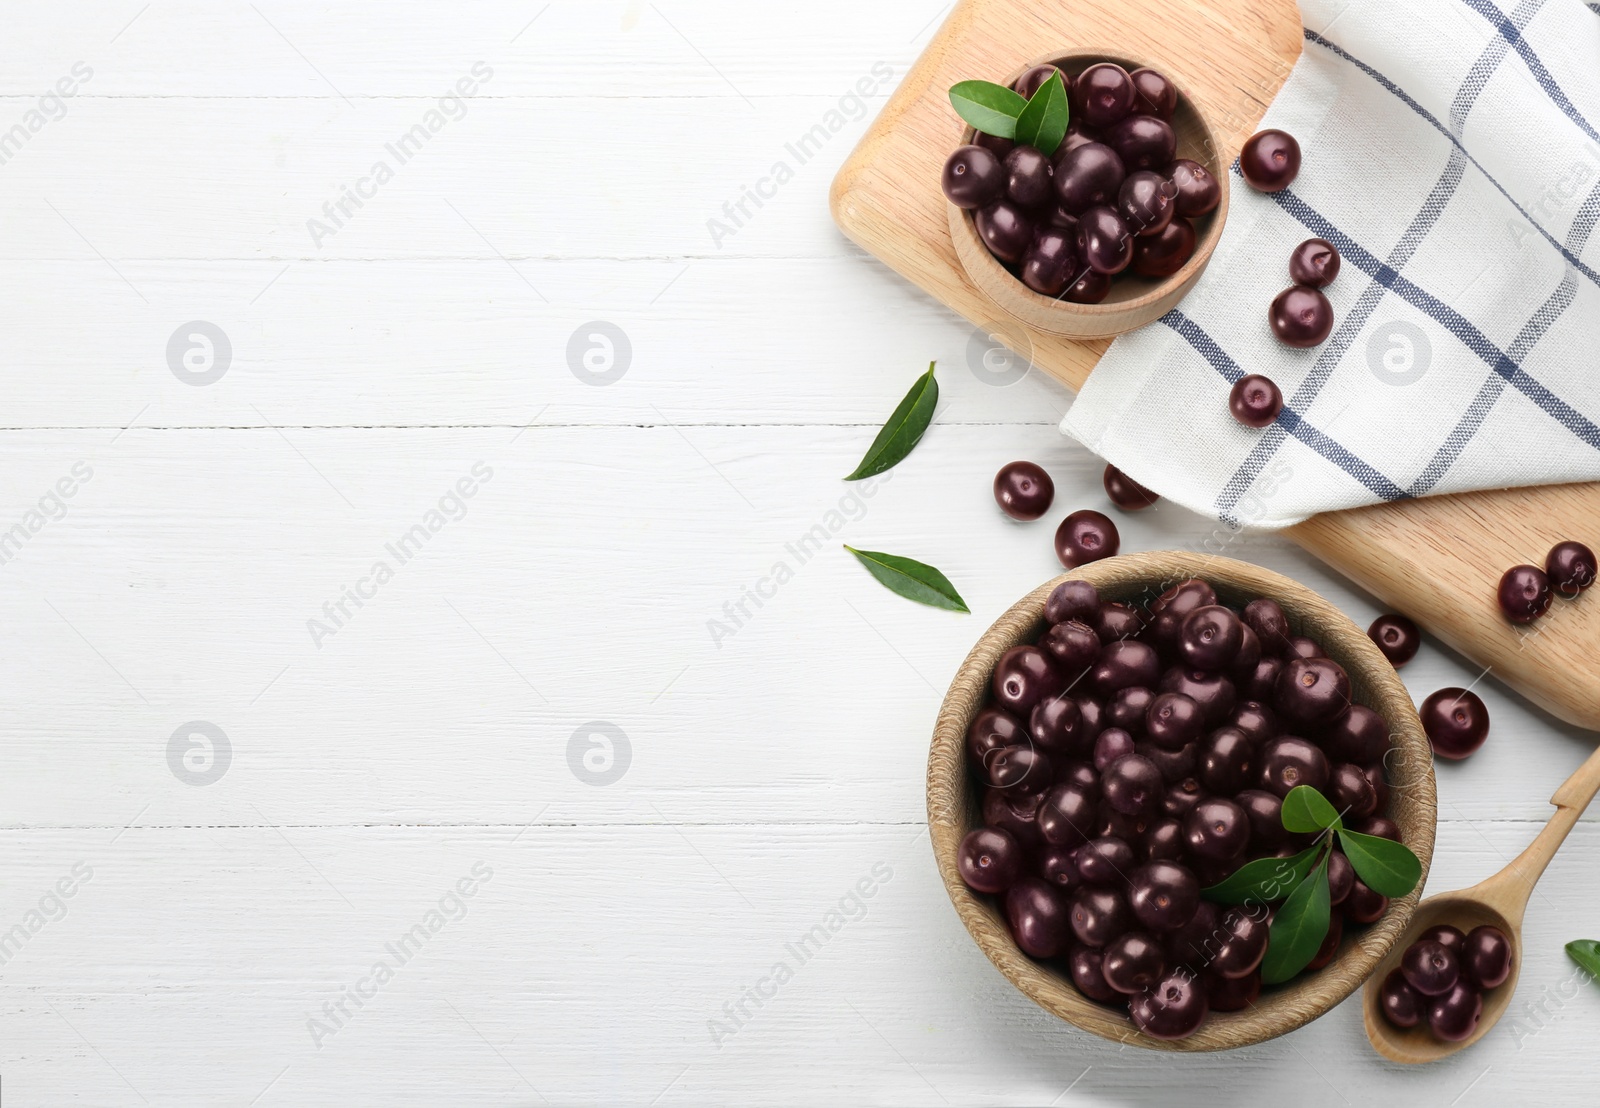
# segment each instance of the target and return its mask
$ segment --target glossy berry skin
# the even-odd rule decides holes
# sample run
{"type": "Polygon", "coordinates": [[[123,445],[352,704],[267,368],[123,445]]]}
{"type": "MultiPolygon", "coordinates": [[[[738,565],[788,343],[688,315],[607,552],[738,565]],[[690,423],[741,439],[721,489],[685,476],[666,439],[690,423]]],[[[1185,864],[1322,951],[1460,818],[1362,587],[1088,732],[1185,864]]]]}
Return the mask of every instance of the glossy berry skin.
{"type": "Polygon", "coordinates": [[[1283,407],[1283,397],[1280,389],[1271,379],[1259,374],[1251,374],[1240,378],[1232,387],[1229,394],[1229,409],[1235,420],[1245,426],[1256,429],[1264,428],[1276,420],[1283,407]]]}
{"type": "Polygon", "coordinates": [[[1459,981],[1446,994],[1428,999],[1427,1020],[1430,1030],[1436,1038],[1449,1042],[1464,1041],[1476,1031],[1483,1008],[1481,993],[1466,981],[1459,981]]]}
{"type": "Polygon", "coordinates": [[[1239,704],[1228,721],[1228,726],[1240,730],[1255,748],[1282,734],[1281,724],[1276,714],[1262,702],[1247,700],[1239,704]]]}
{"type": "Polygon", "coordinates": [[[1430,941],[1437,942],[1454,952],[1459,958],[1464,956],[1466,936],[1460,929],[1450,925],[1446,924],[1434,926],[1425,931],[1419,936],[1417,941],[1430,941]]]}
{"type": "Polygon", "coordinates": [[[1260,787],[1282,799],[1296,786],[1307,785],[1320,790],[1326,789],[1330,768],[1326,756],[1319,748],[1305,739],[1294,736],[1285,736],[1272,741],[1264,748],[1259,759],[1260,787]]]}
{"type": "Polygon", "coordinates": [[[1107,644],[1136,637],[1143,631],[1145,625],[1143,615],[1125,604],[1114,602],[1105,605],[1096,626],[1096,630],[1102,642],[1107,644]]]}
{"type": "Polygon", "coordinates": [[[1170,932],[1182,927],[1192,919],[1200,904],[1200,886],[1192,871],[1179,863],[1168,861],[1150,861],[1131,873],[1128,902],[1133,915],[1144,927],[1157,932],[1170,932]]]}
{"type": "Polygon", "coordinates": [[[1352,922],[1360,924],[1370,924],[1381,918],[1388,909],[1389,901],[1387,897],[1373,890],[1362,882],[1358,876],[1352,880],[1352,887],[1342,907],[1345,917],[1352,922]]]}
{"type": "Polygon", "coordinates": [[[1111,277],[1107,274],[1084,267],[1080,277],[1060,296],[1063,300],[1074,303],[1097,304],[1103,302],[1111,289],[1111,277]]]}
{"type": "Polygon", "coordinates": [[[1463,946],[1462,969],[1467,978],[1480,989],[1494,988],[1504,983],[1510,975],[1513,954],[1510,942],[1506,934],[1496,927],[1483,925],[1473,929],[1465,938],[1463,946]]]}
{"type": "Polygon", "coordinates": [[[1262,987],[1262,978],[1258,971],[1236,980],[1215,976],[1207,978],[1207,994],[1211,1010],[1222,1012],[1243,1011],[1253,1006],[1258,998],[1262,987]]]}
{"type": "Polygon", "coordinates": [[[1207,583],[1193,579],[1183,581],[1169,588],[1150,604],[1149,609],[1152,617],[1151,640],[1161,649],[1169,653],[1177,653],[1179,635],[1183,621],[1190,613],[1202,607],[1216,604],[1215,592],[1207,583]]]}
{"type": "Polygon", "coordinates": [[[996,751],[1008,746],[1025,745],[1028,740],[1028,730],[1017,718],[1001,709],[990,707],[980,712],[969,726],[966,744],[968,758],[974,767],[986,773],[988,758],[996,751]]]}
{"type": "Polygon", "coordinates": [[[1054,174],[1054,183],[1061,208],[1069,214],[1080,216],[1092,207],[1114,203],[1126,176],[1126,169],[1114,150],[1102,143],[1090,142],[1074,147],[1058,158],[1054,174]]]}
{"type": "Polygon", "coordinates": [[[1327,797],[1337,810],[1352,820],[1363,819],[1375,814],[1378,798],[1376,789],[1361,767],[1350,763],[1341,763],[1334,766],[1331,772],[1327,797]]]}
{"type": "Polygon", "coordinates": [[[1090,947],[1103,947],[1132,928],[1134,920],[1126,898],[1116,889],[1085,886],[1072,895],[1069,912],[1071,929],[1079,941],[1090,947]]]}
{"type": "Polygon", "coordinates": [[[1280,674],[1274,707],[1286,720],[1316,725],[1332,722],[1351,707],[1351,687],[1348,675],[1339,664],[1325,657],[1297,658],[1287,663],[1280,674]]]}
{"type": "Polygon", "coordinates": [[[1161,692],[1180,692],[1199,704],[1205,727],[1219,727],[1233,712],[1236,700],[1236,692],[1231,682],[1219,674],[1175,665],[1162,676],[1159,686],[1161,692]]]}
{"type": "Polygon", "coordinates": [[[1287,618],[1280,605],[1271,599],[1260,598],[1247,603],[1242,612],[1243,621],[1256,632],[1261,642],[1264,653],[1281,653],[1287,646],[1291,633],[1287,618]]]}
{"type": "Polygon", "coordinates": [[[1318,641],[1304,636],[1294,636],[1289,639],[1288,644],[1284,651],[1284,660],[1291,661],[1298,659],[1309,659],[1327,657],[1318,641]]]}
{"type": "Polygon", "coordinates": [[[1055,587],[1047,599],[1045,610],[1045,619],[1053,624],[1074,620],[1093,625],[1100,615],[1102,603],[1097,590],[1091,583],[1077,579],[1062,581],[1055,587]]]}
{"type": "Polygon", "coordinates": [[[1165,692],[1154,697],[1147,708],[1144,721],[1146,733],[1154,744],[1166,750],[1176,751],[1200,737],[1204,723],[1199,707],[1190,697],[1180,693],[1165,692]]]}
{"type": "Polygon", "coordinates": [[[1189,159],[1178,159],[1172,163],[1171,178],[1177,189],[1176,208],[1179,216],[1193,219],[1211,212],[1219,206],[1221,198],[1221,184],[1209,170],[1199,163],[1189,159]]]}
{"type": "Polygon", "coordinates": [[[1556,544],[1549,552],[1546,559],[1545,570],[1553,592],[1565,598],[1572,598],[1593,585],[1597,577],[1597,566],[1596,555],[1589,547],[1579,542],[1570,540],[1556,544]]]}
{"type": "Polygon", "coordinates": [[[1301,166],[1301,152],[1298,142],[1290,135],[1280,130],[1268,129],[1257,133],[1247,140],[1240,154],[1240,170],[1246,181],[1258,191],[1267,192],[1281,191],[1293,182],[1301,166]]]}
{"type": "Polygon", "coordinates": [[[1219,795],[1231,796],[1243,790],[1251,782],[1255,751],[1254,743],[1237,727],[1224,727],[1212,733],[1202,744],[1197,775],[1202,785],[1208,790],[1219,795]]]}
{"type": "Polygon", "coordinates": [[[1070,569],[1116,555],[1120,545],[1120,536],[1114,523],[1105,515],[1096,511],[1084,509],[1069,514],[1058,527],[1055,537],[1056,553],[1063,566],[1070,569]]]}
{"type": "Polygon", "coordinates": [[[1380,991],[1380,1009],[1384,1017],[1391,1025],[1401,1029],[1408,1029],[1416,1026],[1423,1020],[1425,1012],[1422,998],[1406,981],[1400,970],[1395,969],[1386,977],[1380,991]]]}
{"type": "Polygon", "coordinates": [[[1184,819],[1184,829],[1188,847],[1194,855],[1211,861],[1231,862],[1244,852],[1251,834],[1250,821],[1241,807],[1233,801],[1217,797],[1201,799],[1184,819]]]}
{"type": "Polygon", "coordinates": [[[1171,276],[1183,268],[1194,255],[1197,239],[1193,226],[1186,218],[1177,215],[1159,233],[1136,236],[1131,269],[1139,276],[1158,279],[1171,276]]]}
{"type": "Polygon", "coordinates": [[[1043,468],[1029,461],[1014,461],[1002,467],[994,478],[993,489],[995,500],[1005,514],[1018,521],[1031,521],[1040,518],[1051,506],[1055,492],[1053,481],[1043,468]]]}
{"type": "Polygon", "coordinates": [[[1281,823],[1282,798],[1274,793],[1259,789],[1248,789],[1235,794],[1235,801],[1245,812],[1251,824],[1253,849],[1270,852],[1287,841],[1288,833],[1281,823]]]}
{"type": "Polygon", "coordinates": [[[1158,235],[1170,224],[1175,214],[1176,186],[1168,179],[1148,170],[1140,170],[1130,174],[1119,189],[1117,210],[1129,230],[1137,237],[1158,235]]]}
{"type": "Polygon", "coordinates": [[[1368,635],[1394,667],[1398,669],[1414,658],[1420,646],[1421,638],[1420,631],[1412,620],[1402,615],[1391,613],[1379,616],[1368,629],[1368,635]]]}
{"type": "Polygon", "coordinates": [[[1341,260],[1338,250],[1330,243],[1318,237],[1302,242],[1292,253],[1289,262],[1289,275],[1293,283],[1314,288],[1323,288],[1333,283],[1339,272],[1341,260]]]}
{"type": "Polygon", "coordinates": [[[1108,984],[1119,993],[1132,995],[1143,992],[1157,983],[1165,973],[1166,967],[1162,947],[1151,934],[1136,931],[1126,933],[1111,941],[1103,950],[1102,971],[1108,984]]]}
{"type": "Polygon", "coordinates": [[[1421,995],[1430,997],[1442,994],[1453,988],[1460,976],[1460,964],[1455,953],[1437,942],[1419,941],[1412,944],[1401,957],[1400,969],[1408,984],[1421,995]]]}
{"type": "Polygon", "coordinates": [[[1136,113],[1155,117],[1170,122],[1175,111],[1179,92],[1169,79],[1154,69],[1141,68],[1130,72],[1130,78],[1135,90],[1135,102],[1132,110],[1136,113]]]}
{"type": "Polygon", "coordinates": [[[1054,696],[1039,700],[1029,717],[1029,733],[1034,743],[1049,755],[1056,756],[1063,765],[1069,760],[1068,756],[1077,750],[1079,726],[1081,722],[1081,709],[1074,699],[1064,696],[1054,696]]]}
{"type": "Polygon", "coordinates": [[[1093,947],[1080,945],[1073,949],[1068,961],[1069,972],[1075,986],[1087,997],[1102,1004],[1125,999],[1107,983],[1103,971],[1103,951],[1093,947]]]}
{"type": "Polygon", "coordinates": [[[1384,817],[1372,817],[1362,823],[1358,823],[1354,829],[1361,833],[1388,839],[1395,842],[1401,842],[1401,836],[1398,826],[1394,821],[1384,817]]]}
{"type": "Polygon", "coordinates": [[[1190,921],[1181,927],[1164,934],[1168,962],[1172,967],[1184,966],[1197,971],[1205,967],[1214,955],[1220,932],[1223,911],[1217,904],[1202,899],[1190,921]]]}
{"type": "Polygon", "coordinates": [[[1273,698],[1277,681],[1281,673],[1282,661],[1279,657],[1265,656],[1260,659],[1251,675],[1240,683],[1239,688],[1240,693],[1256,701],[1268,702],[1273,698]]]}
{"type": "Polygon", "coordinates": [[[1004,902],[1005,912],[1017,945],[1026,953],[1037,958],[1050,958],[1066,952],[1070,940],[1068,899],[1063,893],[1039,879],[1030,876],[1021,878],[1006,892],[1004,902]]]}
{"type": "Polygon", "coordinates": [[[1085,884],[1117,888],[1125,884],[1129,873],[1135,868],[1135,857],[1133,848],[1123,839],[1112,836],[1102,836],[1092,840],[1077,849],[1076,862],[1079,874],[1085,884]]]}
{"type": "Polygon", "coordinates": [[[1335,761],[1352,763],[1364,766],[1379,763],[1390,749],[1391,743],[1388,725],[1381,715],[1363,705],[1353,704],[1347,713],[1337,719],[1323,731],[1322,748],[1335,761]]]}
{"type": "Polygon", "coordinates": [[[1084,123],[1095,128],[1106,128],[1122,120],[1133,111],[1136,95],[1135,86],[1127,71],[1114,63],[1105,62],[1090,66],[1081,72],[1073,82],[1070,100],[1070,115],[1082,119],[1084,123]]]}
{"type": "Polygon", "coordinates": [[[990,150],[978,145],[965,145],[956,149],[946,161],[942,175],[942,188],[950,202],[963,209],[972,210],[985,207],[1003,198],[1006,186],[1006,176],[1000,159],[990,150]]]}
{"type": "Polygon", "coordinates": [[[973,136],[972,144],[988,150],[995,155],[997,161],[1003,162],[1004,158],[1018,145],[1012,140],[998,137],[979,132],[973,136]]]}
{"type": "Polygon", "coordinates": [[[1104,695],[1109,696],[1125,688],[1136,687],[1150,688],[1155,682],[1160,670],[1159,658],[1149,644],[1128,638],[1106,644],[1091,676],[1094,685],[1104,695]]]}
{"type": "Polygon", "coordinates": [[[1134,247],[1134,237],[1120,215],[1111,206],[1094,206],[1085,211],[1080,218],[1080,251],[1083,259],[1090,269],[1108,275],[1120,273],[1131,264],[1134,247]]]}
{"type": "Polygon", "coordinates": [[[1105,468],[1103,476],[1103,485],[1108,497],[1114,505],[1125,511],[1137,511],[1149,507],[1159,499],[1159,495],[1134,481],[1113,465],[1108,464],[1105,468]]]}
{"type": "Polygon", "coordinates": [[[1004,831],[988,827],[972,830],[964,837],[957,854],[958,869],[963,881],[975,891],[992,894],[999,893],[1010,887],[1022,871],[1023,850],[1014,838],[1004,831]]]}
{"type": "Polygon", "coordinates": [[[1059,670],[1070,678],[1075,678],[1098,659],[1101,649],[1101,643],[1095,631],[1086,623],[1075,619],[1054,624],[1041,640],[1040,645],[1050,656],[1059,670]]]}
{"type": "Polygon", "coordinates": [[[1209,1011],[1207,996],[1199,978],[1175,971],[1162,979],[1155,987],[1134,997],[1130,1003],[1130,1016],[1137,1027],[1146,1035],[1163,1040],[1179,1040],[1193,1034],[1204,1021],[1209,1011]]]}
{"type": "Polygon", "coordinates": [[[1061,297],[1086,269],[1079,255],[1076,230],[1068,231],[1051,227],[1040,230],[1024,254],[1019,274],[1020,278],[1027,287],[1040,294],[1054,298],[1061,297]]]}
{"type": "Polygon", "coordinates": [[[1474,692],[1458,688],[1445,688],[1430,694],[1420,707],[1419,713],[1434,755],[1452,760],[1466,759],[1483,745],[1489,730],[1489,715],[1485,704],[1474,692]]]}
{"type": "MultiPolygon", "coordinates": [[[[1062,72],[1056,66],[1049,64],[1042,64],[1033,67],[1026,71],[1013,83],[1012,88],[1025,99],[1030,99],[1039,88],[1052,76],[1062,72]]],[[[1065,83],[1070,89],[1070,79],[1062,74],[1065,83]]]]}
{"type": "MultiPolygon", "coordinates": [[[[1175,134],[1170,124],[1156,117],[1147,115],[1132,115],[1107,130],[1105,142],[1117,153],[1129,174],[1139,170],[1162,170],[1172,162],[1176,148],[1175,134]]],[[[1174,185],[1171,194],[1177,194],[1174,185]]]]}
{"type": "Polygon", "coordinates": [[[1177,861],[1182,857],[1186,849],[1183,836],[1181,823],[1175,818],[1167,817],[1149,825],[1141,841],[1142,857],[1144,861],[1166,860],[1177,861]]]}
{"type": "Polygon", "coordinates": [[[1220,929],[1223,937],[1209,968],[1223,978],[1236,979],[1250,976],[1256,971],[1267,949],[1269,937],[1269,923],[1265,913],[1241,907],[1231,907],[1223,914],[1220,929]]]}
{"type": "Polygon", "coordinates": [[[1013,796],[1030,795],[1046,791],[1053,783],[1053,767],[1048,757],[1040,751],[1029,745],[1002,748],[987,759],[987,777],[990,786],[1013,796]]]}
{"type": "Polygon", "coordinates": [[[1196,609],[1183,619],[1178,638],[1179,650],[1185,660],[1197,669],[1219,671],[1228,668],[1237,655],[1243,643],[1244,625],[1229,607],[1218,605],[1210,605],[1196,609]]]}
{"type": "Polygon", "coordinates": [[[1543,615],[1548,609],[1552,599],[1548,577],[1542,570],[1530,565],[1516,565],[1505,571],[1498,584],[1497,597],[1500,609],[1506,618],[1515,623],[1529,623],[1543,615]]]}
{"type": "Polygon", "coordinates": [[[1330,891],[1330,904],[1336,906],[1344,902],[1352,889],[1355,876],[1354,869],[1342,852],[1335,850],[1329,854],[1328,876],[1330,891]]]}
{"type": "Polygon", "coordinates": [[[1320,290],[1302,285],[1293,285],[1283,291],[1272,301],[1269,311],[1269,321],[1274,334],[1286,345],[1297,348],[1310,348],[1318,345],[1327,339],[1334,326],[1334,313],[1331,303],[1320,290]]]}
{"type": "Polygon", "coordinates": [[[1330,964],[1336,955],[1341,941],[1344,923],[1344,916],[1335,913],[1331,918],[1329,927],[1318,950],[1306,967],[1307,973],[1319,970],[1330,964]]]}
{"type": "Polygon", "coordinates": [[[1156,695],[1151,689],[1141,686],[1130,686],[1118,690],[1107,705],[1107,720],[1112,727],[1120,728],[1136,736],[1144,734],[1146,727],[1146,714],[1156,695]]]}
{"type": "Polygon", "coordinates": [[[1076,867],[1075,850],[1063,848],[1050,848],[1039,855],[1034,867],[1035,875],[1059,890],[1069,893],[1081,886],[1082,882],[1076,867]]]}
{"type": "Polygon", "coordinates": [[[1037,809],[1036,823],[1040,837],[1052,846],[1077,847],[1086,842],[1093,833],[1096,821],[1096,800],[1090,792],[1079,785],[1063,784],[1051,788],[1044,796],[1037,809]]]}
{"type": "Polygon", "coordinates": [[[1036,646],[1020,645],[1008,650],[997,662],[991,682],[991,691],[998,705],[1019,717],[1026,718],[1040,699],[1062,692],[1065,682],[1046,654],[1036,646]]]}
{"type": "Polygon", "coordinates": [[[1136,746],[1135,741],[1127,731],[1119,728],[1107,728],[1098,735],[1095,741],[1093,758],[1096,769],[1103,773],[1114,763],[1125,755],[1134,754],[1136,746]]]}
{"type": "Polygon", "coordinates": [[[1134,753],[1122,757],[1108,767],[1102,775],[1102,790],[1106,800],[1113,809],[1126,815],[1135,816],[1153,813],[1159,805],[1164,792],[1164,780],[1155,764],[1144,756],[1134,753]]]}
{"type": "Polygon", "coordinates": [[[1024,209],[1035,210],[1052,206],[1056,196],[1053,181],[1053,166],[1051,160],[1035,147],[1021,144],[1008,154],[1003,163],[1006,180],[1006,198],[1024,209]]]}
{"type": "Polygon", "coordinates": [[[1004,262],[1018,262],[1032,242],[1035,229],[1034,220],[1021,208],[1008,200],[1001,200],[978,210],[975,216],[975,226],[983,242],[994,256],[1004,262]]]}

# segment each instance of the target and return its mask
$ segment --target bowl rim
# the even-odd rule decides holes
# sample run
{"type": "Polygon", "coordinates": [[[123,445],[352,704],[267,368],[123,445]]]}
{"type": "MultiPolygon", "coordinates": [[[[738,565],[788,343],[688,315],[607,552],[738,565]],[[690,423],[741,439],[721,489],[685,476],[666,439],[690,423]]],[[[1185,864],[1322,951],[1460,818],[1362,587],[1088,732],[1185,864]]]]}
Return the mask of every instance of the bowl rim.
{"type": "MultiPolygon", "coordinates": [[[[1222,162],[1216,132],[1195,99],[1180,89],[1181,103],[1190,110],[1199,126],[1206,167],[1220,183],[1221,197],[1218,207],[1205,216],[1209,225],[1198,236],[1194,254],[1177,272],[1152,284],[1144,293],[1131,299],[1093,304],[1081,304],[1043,295],[1028,287],[991,255],[978,236],[972,211],[957,207],[946,198],[952,234],[958,241],[958,260],[974,284],[1001,307],[1015,314],[1013,306],[1031,317],[1042,313],[1076,317],[1086,322],[1115,326],[1123,317],[1136,316],[1152,310],[1176,293],[1186,293],[1209,263],[1225,226],[1230,204],[1230,182],[1226,166],[1222,162]]],[[[1137,60],[1111,52],[1096,50],[1056,51],[1040,55],[1013,71],[1002,83],[1010,85],[1027,70],[1045,63],[1069,68],[1078,63],[1113,62],[1129,70],[1151,67],[1137,60]]],[[[977,132],[969,125],[961,131],[961,144],[971,144],[977,132]]],[[[1120,333],[1125,327],[1106,334],[1120,333]]]]}
{"type": "Polygon", "coordinates": [[[1069,1023],[1111,1040],[1159,1050],[1197,1052],[1230,1049],[1263,1042],[1301,1027],[1343,1001],[1362,985],[1402,936],[1427,883],[1438,816],[1432,755],[1413,702],[1392,666],[1366,634],[1337,607],[1302,584],[1255,564],[1183,551],[1159,551],[1107,558],[1067,572],[1035,588],[1001,615],[972,648],[952,680],[935,725],[927,770],[928,823],[934,855],[948,895],[968,933],[999,971],[1036,1004],[1069,1023]],[[1176,1041],[1157,1040],[1139,1032],[1124,1014],[1086,999],[1065,976],[1020,952],[994,899],[974,894],[961,880],[955,859],[965,833],[978,824],[964,746],[968,725],[987,700],[990,675],[999,656],[1012,646],[1033,641],[1042,625],[1045,600],[1061,581],[1080,578],[1094,584],[1108,600],[1150,597],[1190,576],[1208,580],[1223,598],[1268,597],[1280,603],[1294,631],[1314,627],[1327,653],[1347,669],[1358,699],[1385,717],[1406,780],[1393,784],[1388,813],[1421,863],[1422,877],[1409,895],[1392,901],[1384,916],[1358,934],[1347,936],[1330,965],[1278,988],[1244,1012],[1212,1013],[1194,1036],[1176,1041]]]}

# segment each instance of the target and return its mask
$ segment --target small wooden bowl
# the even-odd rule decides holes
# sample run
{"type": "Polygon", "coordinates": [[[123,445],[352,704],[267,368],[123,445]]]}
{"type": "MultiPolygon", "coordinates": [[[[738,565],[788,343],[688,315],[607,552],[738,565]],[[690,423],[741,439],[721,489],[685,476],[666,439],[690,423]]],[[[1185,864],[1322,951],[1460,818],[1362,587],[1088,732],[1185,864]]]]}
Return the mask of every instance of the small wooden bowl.
{"type": "Polygon", "coordinates": [[[929,758],[927,789],[929,826],[936,860],[947,891],[964,925],[989,959],[1023,993],[1059,1018],[1109,1039],[1159,1050],[1212,1051],[1259,1043],[1298,1028],[1341,1002],[1363,983],[1402,935],[1420,898],[1431,860],[1436,825],[1436,801],[1431,752],[1410,697],[1392,667],[1365,633],[1330,603],[1292,580],[1248,563],[1168,550],[1096,561],[1040,586],[1009,609],[981,638],[956,673],[936,723],[929,758]],[[964,836],[981,822],[979,794],[970,777],[965,749],[967,727],[987,699],[992,668],[1011,646],[1034,641],[1044,626],[1043,610],[1051,590],[1068,576],[1090,581],[1105,599],[1144,603],[1184,578],[1199,577],[1211,583],[1224,603],[1239,605],[1258,597],[1274,598],[1282,607],[1294,632],[1314,637],[1349,674],[1355,699],[1379,712],[1389,724],[1396,751],[1389,764],[1392,789],[1387,815],[1401,827],[1403,840],[1422,862],[1422,879],[1410,895],[1394,901],[1377,923],[1347,934],[1334,961],[1324,968],[1263,992],[1256,1005],[1237,1013],[1212,1013],[1196,1034],[1180,1041],[1157,1040],[1141,1034],[1124,1014],[1094,1003],[1078,992],[1064,972],[1023,954],[1013,940],[996,899],[971,892],[958,876],[957,851],[964,836]]]}
{"type": "MultiPolygon", "coordinates": [[[[956,253],[969,279],[1004,312],[1041,331],[1076,339],[1110,338],[1157,320],[1177,304],[1201,276],[1219,240],[1229,207],[1229,174],[1212,131],[1192,100],[1181,92],[1172,123],[1177,139],[1177,157],[1191,159],[1206,167],[1221,185],[1220,206],[1198,220],[1196,252],[1174,276],[1157,280],[1141,278],[1126,272],[1114,279],[1106,300],[1099,304],[1079,304],[1045,296],[1029,288],[990,253],[978,234],[972,213],[948,203],[949,224],[956,253]]],[[[1073,78],[1093,63],[1112,61],[1131,71],[1144,63],[1101,52],[1081,52],[1040,57],[1017,70],[1004,82],[1009,85],[1034,65],[1051,63],[1073,78]]],[[[971,143],[976,133],[968,127],[963,133],[962,143],[971,143]]]]}

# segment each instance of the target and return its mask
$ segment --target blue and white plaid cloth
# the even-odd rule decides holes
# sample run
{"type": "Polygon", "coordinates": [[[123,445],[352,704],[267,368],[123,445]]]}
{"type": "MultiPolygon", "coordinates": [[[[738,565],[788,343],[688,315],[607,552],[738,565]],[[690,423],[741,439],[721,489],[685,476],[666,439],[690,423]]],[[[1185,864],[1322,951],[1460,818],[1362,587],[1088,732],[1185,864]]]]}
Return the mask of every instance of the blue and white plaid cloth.
{"type": "Polygon", "coordinates": [[[1206,275],[1174,312],[1113,344],[1068,412],[1061,429],[1164,497],[1234,526],[1283,527],[1322,511],[1419,496],[1485,488],[1600,479],[1600,238],[1592,235],[1600,209],[1600,1],[1494,0],[1303,0],[1304,53],[1261,124],[1295,134],[1304,154],[1298,180],[1276,195],[1251,190],[1234,169],[1229,221],[1206,275]],[[1268,305],[1288,283],[1287,258],[1298,243],[1315,236],[1334,242],[1343,257],[1340,276],[1326,291],[1336,309],[1336,329],[1321,347],[1297,351],[1278,342],[1268,327],[1268,305]],[[1269,375],[1286,396],[1280,420],[1262,432],[1232,420],[1226,399],[1231,383],[1249,372],[1269,375]]]}

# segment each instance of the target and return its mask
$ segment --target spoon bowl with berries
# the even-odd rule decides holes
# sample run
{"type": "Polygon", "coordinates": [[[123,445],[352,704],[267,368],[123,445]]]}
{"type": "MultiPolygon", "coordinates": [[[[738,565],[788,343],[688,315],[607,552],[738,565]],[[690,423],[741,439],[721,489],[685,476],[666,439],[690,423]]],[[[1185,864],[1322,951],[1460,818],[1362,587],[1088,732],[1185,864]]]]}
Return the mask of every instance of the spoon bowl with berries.
{"type": "Polygon", "coordinates": [[[935,727],[928,768],[929,827],[936,860],[957,913],[981,950],[1020,991],[1060,1018],[1104,1037],[1153,1049],[1207,1051],[1251,1045],[1298,1028],[1354,993],[1405,932],[1431,858],[1437,810],[1428,740],[1409,696],[1375,641],[1323,598],[1281,575],[1238,561],[1172,550],[1087,560],[1014,604],[980,639],[953,679],[935,727]]]}

